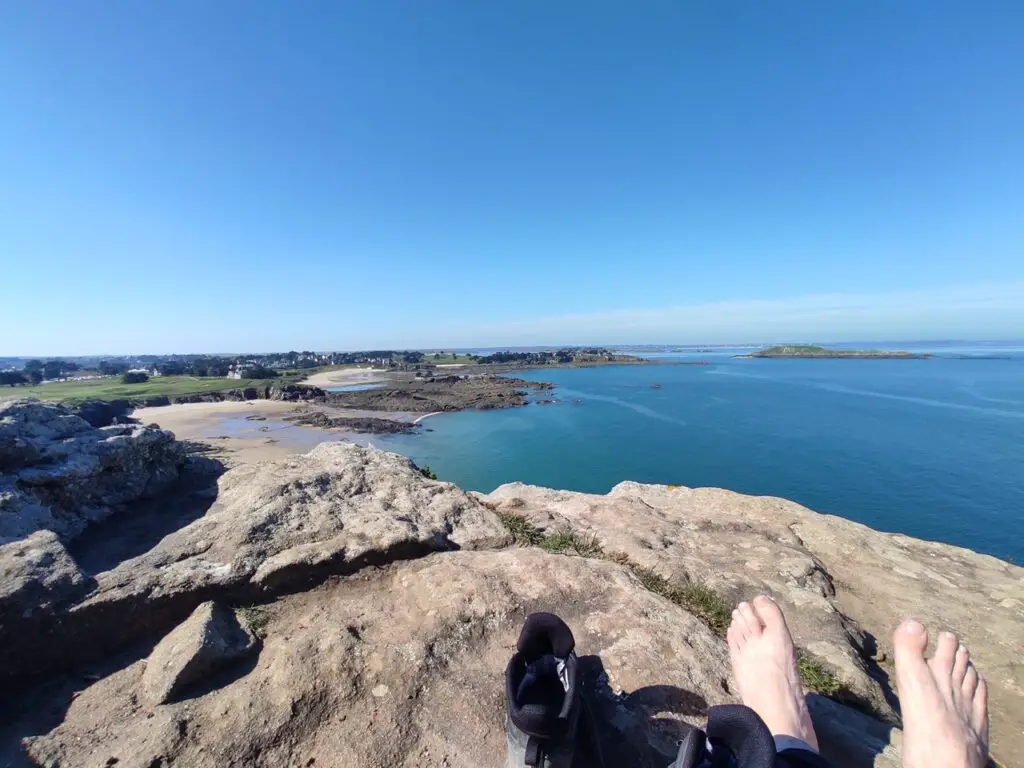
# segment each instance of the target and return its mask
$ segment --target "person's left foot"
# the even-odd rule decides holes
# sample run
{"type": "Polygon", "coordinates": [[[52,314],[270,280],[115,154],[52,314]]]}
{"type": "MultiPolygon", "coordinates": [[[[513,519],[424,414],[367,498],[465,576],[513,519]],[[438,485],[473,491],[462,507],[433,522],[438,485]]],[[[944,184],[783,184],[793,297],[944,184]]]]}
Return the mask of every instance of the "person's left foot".
{"type": "Polygon", "coordinates": [[[754,710],[761,718],[774,736],[788,736],[798,738],[817,751],[818,743],[805,701],[797,667],[795,647],[781,610],[771,599],[762,595],[755,598],[752,605],[743,601],[732,613],[733,620],[727,634],[733,672],[737,682],[742,703],[754,710]]]}

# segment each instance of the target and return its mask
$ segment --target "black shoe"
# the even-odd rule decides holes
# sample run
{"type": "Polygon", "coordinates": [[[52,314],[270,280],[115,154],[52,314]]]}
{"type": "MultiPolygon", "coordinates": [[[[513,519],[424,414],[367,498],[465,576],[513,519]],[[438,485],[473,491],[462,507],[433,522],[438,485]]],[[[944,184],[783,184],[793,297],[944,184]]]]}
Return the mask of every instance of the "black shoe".
{"type": "Polygon", "coordinates": [[[517,652],[509,661],[505,674],[507,712],[508,768],[572,768],[577,731],[583,705],[577,658],[574,649],[575,642],[571,630],[559,617],[549,613],[534,613],[527,617],[517,644],[517,652]]]}

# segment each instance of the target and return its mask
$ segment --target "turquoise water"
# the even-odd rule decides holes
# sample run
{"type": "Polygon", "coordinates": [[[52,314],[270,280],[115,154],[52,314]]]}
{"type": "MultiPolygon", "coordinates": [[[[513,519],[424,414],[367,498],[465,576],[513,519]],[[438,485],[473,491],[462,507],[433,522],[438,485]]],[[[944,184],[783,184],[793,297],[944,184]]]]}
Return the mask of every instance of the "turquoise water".
{"type": "MultiPolygon", "coordinates": [[[[511,410],[446,414],[424,422],[431,430],[418,435],[380,438],[374,444],[406,454],[465,488],[487,491],[510,480],[603,494],[621,480],[730,488],[740,492],[780,496],[881,529],[960,545],[1024,563],[1024,347],[999,350],[1011,359],[853,360],[764,360],[731,358],[731,353],[693,354],[685,359],[708,359],[710,366],[675,365],[541,370],[526,376],[555,383],[558,403],[511,410]]],[[[945,348],[943,354],[970,354],[978,350],[945,348]]]]}

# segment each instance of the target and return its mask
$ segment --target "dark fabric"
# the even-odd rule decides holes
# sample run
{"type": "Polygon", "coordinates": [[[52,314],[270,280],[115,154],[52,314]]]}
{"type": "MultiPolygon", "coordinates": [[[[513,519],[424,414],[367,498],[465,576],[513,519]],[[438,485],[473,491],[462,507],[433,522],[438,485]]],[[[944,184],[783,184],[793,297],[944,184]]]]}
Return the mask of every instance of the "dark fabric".
{"type": "Polygon", "coordinates": [[[787,749],[778,753],[777,764],[780,768],[830,768],[830,763],[818,754],[809,750],[799,749],[787,749]]]}
{"type": "Polygon", "coordinates": [[[693,727],[681,743],[676,759],[669,768],[698,768],[707,760],[706,743],[706,736],[703,730],[693,727]]]}
{"type": "Polygon", "coordinates": [[[540,766],[542,757],[540,743],[535,737],[531,736],[527,744],[525,759],[526,766],[540,766]]]}
{"type": "Polygon", "coordinates": [[[774,768],[776,755],[775,743],[771,733],[759,716],[751,709],[743,705],[730,704],[710,707],[708,715],[707,737],[712,745],[711,766],[725,768],[732,763],[718,759],[730,753],[735,757],[735,764],[741,768],[774,768]]]}
{"type": "Polygon", "coordinates": [[[694,728],[682,742],[676,760],[669,768],[829,768],[829,763],[816,753],[808,750],[787,749],[777,754],[774,739],[766,725],[754,711],[743,705],[723,705],[710,707],[708,714],[707,732],[694,728]],[[706,747],[706,742],[711,744],[710,752],[706,747]]]}

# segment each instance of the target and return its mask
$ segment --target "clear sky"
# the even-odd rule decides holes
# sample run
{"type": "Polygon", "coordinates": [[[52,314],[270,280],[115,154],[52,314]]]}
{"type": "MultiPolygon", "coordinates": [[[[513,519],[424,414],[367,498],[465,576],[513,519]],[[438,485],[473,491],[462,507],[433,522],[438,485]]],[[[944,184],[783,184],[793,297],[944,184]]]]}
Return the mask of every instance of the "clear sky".
{"type": "Polygon", "coordinates": [[[556,2],[187,0],[50,3],[10,0],[0,5],[0,354],[71,354],[585,343],[1024,337],[1024,4],[1020,0],[859,2],[681,0],[556,2]]]}

